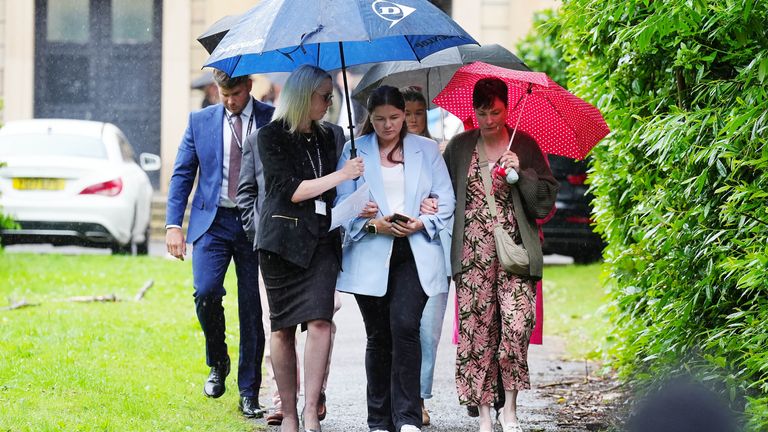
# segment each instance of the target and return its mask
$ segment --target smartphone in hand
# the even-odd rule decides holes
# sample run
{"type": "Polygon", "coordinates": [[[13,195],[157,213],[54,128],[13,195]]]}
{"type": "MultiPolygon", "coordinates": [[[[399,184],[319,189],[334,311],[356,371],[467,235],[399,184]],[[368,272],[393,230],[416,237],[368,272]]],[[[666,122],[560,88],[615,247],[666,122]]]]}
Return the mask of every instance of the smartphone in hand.
{"type": "Polygon", "coordinates": [[[391,217],[391,221],[394,222],[402,222],[403,224],[407,224],[411,219],[411,218],[402,214],[396,213],[394,213],[391,217]]]}

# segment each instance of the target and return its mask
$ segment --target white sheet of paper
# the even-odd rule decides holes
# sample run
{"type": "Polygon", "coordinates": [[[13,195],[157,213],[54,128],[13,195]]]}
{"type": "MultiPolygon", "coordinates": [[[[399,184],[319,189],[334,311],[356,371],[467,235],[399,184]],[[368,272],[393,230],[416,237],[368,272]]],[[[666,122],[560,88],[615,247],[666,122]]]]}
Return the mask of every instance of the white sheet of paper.
{"type": "Polygon", "coordinates": [[[369,185],[365,183],[353,193],[349,195],[346,199],[332,208],[332,217],[330,231],[357,217],[370,199],[369,192],[369,185]]]}

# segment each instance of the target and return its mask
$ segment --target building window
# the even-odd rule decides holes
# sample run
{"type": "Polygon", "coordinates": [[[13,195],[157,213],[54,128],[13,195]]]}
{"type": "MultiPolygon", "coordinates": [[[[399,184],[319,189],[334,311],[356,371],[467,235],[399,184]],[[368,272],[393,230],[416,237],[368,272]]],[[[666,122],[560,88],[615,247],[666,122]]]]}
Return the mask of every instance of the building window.
{"type": "Polygon", "coordinates": [[[112,41],[117,44],[134,44],[149,43],[153,41],[153,0],[113,0],[112,7],[112,41]]]}
{"type": "Polygon", "coordinates": [[[46,20],[47,24],[46,33],[47,40],[51,42],[62,42],[83,44],[88,42],[90,35],[89,15],[90,16],[89,0],[48,0],[46,20]]]}

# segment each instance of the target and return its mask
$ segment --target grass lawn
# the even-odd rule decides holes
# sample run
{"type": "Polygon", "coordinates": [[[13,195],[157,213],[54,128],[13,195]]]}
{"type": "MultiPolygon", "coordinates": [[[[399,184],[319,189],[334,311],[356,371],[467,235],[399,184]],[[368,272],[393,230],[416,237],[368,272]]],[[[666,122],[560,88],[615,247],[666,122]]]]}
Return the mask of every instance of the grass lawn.
{"type": "MultiPolygon", "coordinates": [[[[222,398],[202,403],[202,383],[207,373],[203,351],[204,341],[195,315],[192,296],[191,263],[149,257],[73,256],[21,254],[0,254],[0,307],[22,299],[40,306],[0,312],[0,431],[256,431],[256,425],[243,419],[237,410],[238,393],[232,375],[228,381],[229,390],[222,398]],[[112,303],[77,303],[62,301],[73,296],[90,296],[114,294],[123,301],[112,303]],[[140,303],[132,299],[148,279],[155,281],[140,303]]],[[[236,322],[228,326],[228,342],[231,352],[237,350],[236,322]]],[[[237,317],[235,296],[224,299],[228,318],[237,317]]],[[[233,287],[234,278],[227,280],[226,287],[233,287]]]]}
{"type": "Polygon", "coordinates": [[[607,335],[609,325],[605,316],[601,311],[602,306],[607,303],[605,290],[601,281],[602,263],[586,265],[547,266],[544,271],[544,299],[545,308],[544,335],[556,335],[566,340],[566,354],[574,360],[599,358],[598,350],[607,335]]]}
{"type": "MultiPolygon", "coordinates": [[[[193,308],[191,263],[150,257],[7,254],[0,251],[0,308],[22,299],[40,306],[0,311],[0,431],[259,431],[259,426],[242,418],[237,409],[236,374],[230,376],[227,393],[220,399],[202,402],[202,383],[208,372],[204,357],[204,342],[193,308]],[[72,296],[95,296],[113,294],[123,301],[112,303],[80,303],[65,301],[72,296]],[[132,298],[149,279],[155,282],[142,301],[136,302],[132,298]]],[[[600,265],[584,266],[552,266],[545,270],[546,335],[557,334],[569,341],[568,349],[571,356],[578,358],[589,356],[605,331],[605,325],[596,312],[602,301],[603,291],[598,282],[600,265]]],[[[226,299],[230,353],[237,355],[236,296],[229,294],[226,299]]],[[[234,271],[224,284],[234,293],[234,271]]]]}

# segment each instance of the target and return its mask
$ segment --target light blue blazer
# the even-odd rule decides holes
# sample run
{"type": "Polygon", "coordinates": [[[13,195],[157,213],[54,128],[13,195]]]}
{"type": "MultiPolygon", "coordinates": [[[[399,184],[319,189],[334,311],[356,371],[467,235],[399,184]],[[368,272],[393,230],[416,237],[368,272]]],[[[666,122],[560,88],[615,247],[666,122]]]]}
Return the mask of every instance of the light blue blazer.
{"type": "MultiPolygon", "coordinates": [[[[404,214],[413,217],[419,217],[425,226],[424,230],[408,236],[422,288],[429,297],[448,291],[447,274],[444,253],[439,234],[450,225],[455,205],[455,196],[446,166],[435,141],[409,133],[404,140],[404,165],[405,191],[404,214]],[[429,196],[438,197],[438,212],[433,215],[418,215],[421,202],[429,196]]],[[[389,275],[389,266],[394,238],[390,235],[367,233],[363,228],[368,219],[356,218],[344,225],[345,239],[342,257],[342,271],[338,274],[337,291],[380,297],[386,295],[389,275]]],[[[379,150],[375,134],[371,133],[355,140],[358,154],[364,160],[365,172],[359,179],[346,181],[337,187],[337,204],[365,183],[369,184],[372,201],[378,204],[380,212],[377,217],[392,215],[393,211],[389,209],[384,189],[379,150]]],[[[350,157],[350,143],[346,142],[338,166],[339,170],[350,157]]]]}

